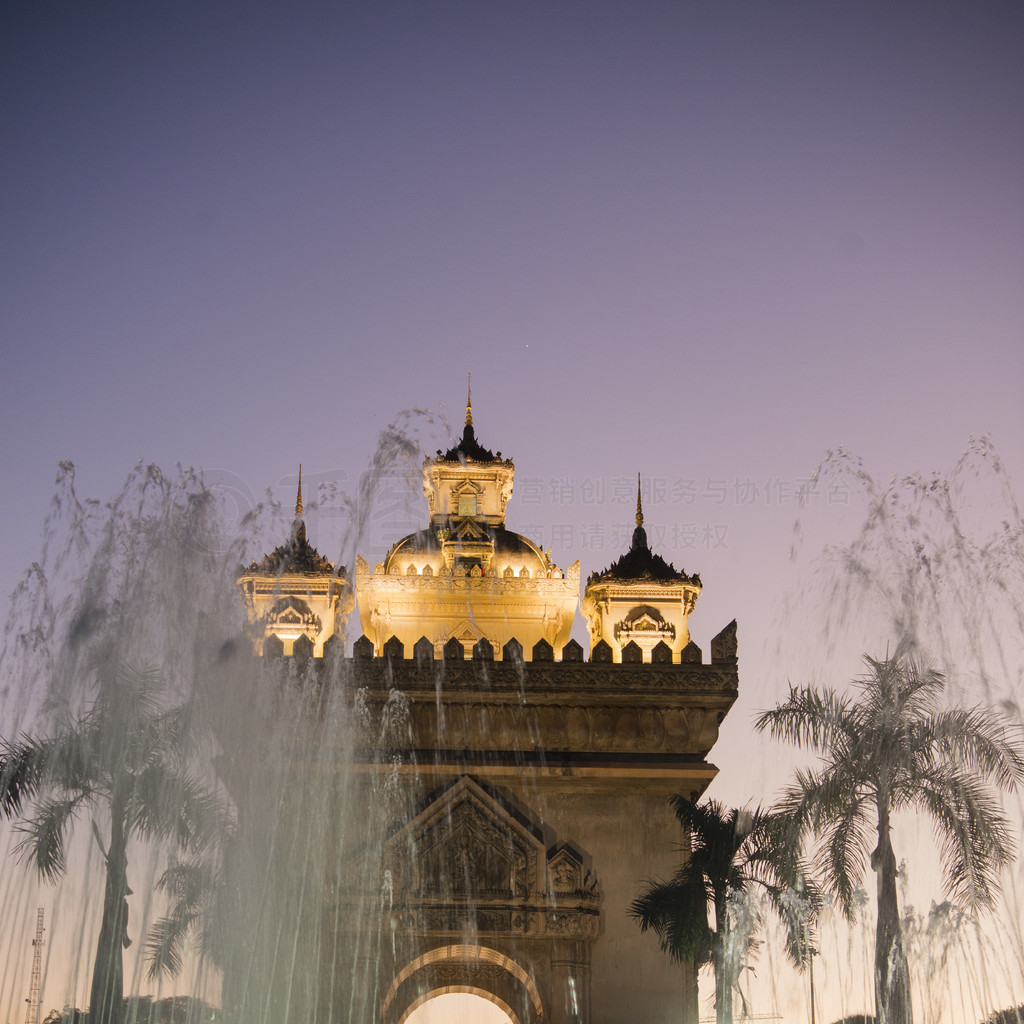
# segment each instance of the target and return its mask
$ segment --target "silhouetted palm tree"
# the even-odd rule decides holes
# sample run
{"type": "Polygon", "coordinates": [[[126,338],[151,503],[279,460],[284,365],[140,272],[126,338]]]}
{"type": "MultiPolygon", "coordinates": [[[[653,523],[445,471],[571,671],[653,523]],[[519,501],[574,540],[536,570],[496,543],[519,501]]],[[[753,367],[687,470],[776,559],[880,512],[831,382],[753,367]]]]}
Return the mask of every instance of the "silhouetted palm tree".
{"type": "Polygon", "coordinates": [[[133,837],[170,842],[176,848],[199,851],[218,838],[227,817],[219,798],[188,769],[195,747],[195,732],[188,707],[165,708],[160,699],[161,685],[154,672],[119,665],[101,673],[97,700],[79,717],[69,720],[48,736],[27,736],[3,743],[0,752],[0,814],[19,819],[17,827],[25,834],[18,850],[46,880],[53,881],[64,872],[67,837],[80,811],[92,813],[92,830],[105,862],[105,887],[102,916],[91,985],[89,1012],[91,1024],[116,1024],[123,1012],[123,950],[128,944],[128,843],[133,837]]]}
{"type": "Polygon", "coordinates": [[[941,842],[946,891],[951,900],[972,909],[991,905],[998,890],[998,872],[1014,855],[1012,833],[994,795],[993,786],[1007,791],[1024,781],[1024,756],[1019,731],[989,709],[942,708],[943,676],[920,664],[902,646],[892,658],[880,661],[865,657],[868,673],[854,682],[855,694],[792,687],[788,701],[758,717],[756,728],[821,754],[823,763],[818,769],[798,772],[795,784],[786,791],[783,807],[800,835],[810,831],[820,837],[826,882],[835,892],[847,917],[868,860],[877,877],[877,915],[875,957],[876,1016],[879,1024],[910,1024],[912,1017],[909,978],[897,896],[897,863],[890,837],[893,814],[915,808],[930,813],[941,842]]]}
{"type": "Polygon", "coordinates": [[[165,973],[175,977],[181,971],[185,946],[190,937],[197,936],[203,951],[219,968],[224,966],[218,941],[218,906],[223,880],[219,859],[195,858],[186,860],[174,859],[157,882],[157,887],[168,895],[170,902],[169,912],[150,928],[146,948],[149,978],[156,978],[165,973]]]}
{"type": "MultiPolygon", "coordinates": [[[[792,914],[794,903],[786,898],[799,878],[799,863],[785,844],[789,828],[781,816],[761,810],[727,809],[712,799],[700,805],[679,795],[671,797],[672,808],[690,842],[684,863],[669,881],[651,881],[631,906],[631,913],[644,931],[651,929],[658,935],[662,948],[678,961],[690,961],[698,968],[710,963],[714,969],[716,1014],[719,1024],[732,1024],[732,991],[748,950],[749,934],[733,932],[734,902],[755,887],[762,889],[788,925],[797,926],[792,914]],[[713,908],[715,924],[712,928],[708,914],[713,908]]],[[[789,953],[796,963],[803,963],[807,949],[798,927],[786,928],[789,953]]]]}

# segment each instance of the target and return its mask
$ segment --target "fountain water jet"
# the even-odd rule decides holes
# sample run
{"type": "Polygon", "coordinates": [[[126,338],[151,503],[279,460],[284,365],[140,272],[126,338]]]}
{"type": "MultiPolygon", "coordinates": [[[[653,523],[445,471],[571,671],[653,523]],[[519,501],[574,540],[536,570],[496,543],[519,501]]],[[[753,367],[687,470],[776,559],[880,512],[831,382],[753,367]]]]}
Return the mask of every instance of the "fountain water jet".
{"type": "MultiPolygon", "coordinates": [[[[1003,464],[988,439],[973,441],[948,474],[913,474],[878,484],[860,460],[845,452],[830,453],[810,482],[818,493],[843,493],[849,540],[836,541],[836,507],[808,501],[797,525],[794,558],[822,543],[823,553],[814,558],[802,589],[784,605],[776,658],[795,683],[834,678],[863,651],[879,652],[879,643],[904,641],[927,654],[945,674],[951,703],[993,706],[1021,727],[1020,687],[1024,677],[1024,521],[1003,464]],[[817,635],[824,642],[807,645],[817,635]],[[789,624],[801,623],[799,634],[789,624]]],[[[956,924],[947,904],[939,904],[938,867],[931,840],[915,822],[903,820],[898,827],[900,848],[912,856],[913,872],[903,872],[903,919],[920,955],[910,963],[918,1021],[979,1020],[994,1008],[1018,1001],[1024,988],[1024,949],[1020,934],[1022,878],[1020,860],[1005,874],[1003,902],[995,916],[956,924]],[[944,1004],[935,998],[936,990],[951,994],[944,1004]],[[915,906],[932,906],[925,916],[915,906]]],[[[1009,798],[1018,848],[1024,835],[1024,806],[1019,795],[1009,798]]],[[[858,999],[846,980],[842,1003],[850,1009],[871,1005],[869,984],[858,999]]]]}
{"type": "MultiPolygon", "coordinates": [[[[62,464],[40,554],[17,588],[4,632],[0,669],[3,715],[0,732],[16,743],[28,733],[45,736],[94,709],[99,694],[109,707],[125,706],[133,691],[115,665],[141,665],[153,668],[152,699],[201,724],[203,743],[189,754],[192,770],[214,787],[231,777],[251,811],[233,838],[227,831],[212,865],[221,885],[200,899],[193,916],[206,942],[189,958],[193,993],[219,1000],[219,969],[246,956],[244,942],[226,940],[230,927],[248,924],[245,903],[231,897],[243,885],[249,893],[280,891],[284,880],[271,874],[281,849],[300,850],[304,835],[338,813],[365,833],[366,815],[344,815],[346,785],[310,790],[295,786],[287,771],[301,749],[322,761],[341,763],[351,719],[321,702],[320,715],[310,713],[311,683],[292,665],[285,683],[298,699],[280,702],[282,668],[245,655],[244,616],[235,581],[237,571],[281,525],[273,502],[251,508],[227,533],[222,524],[231,519],[201,475],[184,468],[169,476],[154,466],[136,465],[119,495],[104,503],[79,498],[72,464],[62,464]],[[223,884],[248,829],[276,835],[263,875],[253,877],[254,862],[229,887],[223,884]]],[[[83,984],[99,924],[96,881],[108,854],[97,844],[111,826],[101,808],[93,814],[95,839],[86,819],[74,833],[67,851],[71,870],[54,892],[43,890],[52,909],[54,938],[46,966],[51,1002],[56,989],[67,1006],[85,1003],[83,984]]],[[[169,858],[179,882],[196,864],[178,860],[172,844],[133,841],[128,845],[131,921],[128,990],[163,982],[145,982],[144,941],[174,899],[157,891],[169,858]]],[[[355,523],[364,524],[383,471],[404,470],[419,451],[414,436],[423,418],[410,413],[385,432],[355,499],[340,496],[355,523]]],[[[308,902],[312,867],[296,857],[287,876],[300,878],[297,904],[289,898],[265,909],[259,924],[266,933],[268,914],[283,911],[270,927],[275,965],[288,964],[281,951],[292,945],[290,978],[277,986],[289,1006],[298,1004],[303,964],[288,908],[308,902]]],[[[40,897],[28,868],[5,872],[4,908],[11,925],[40,897]]],[[[246,996],[225,990],[250,1017],[280,1019],[280,1004],[254,1007],[261,986],[254,983],[246,996]]],[[[129,738],[113,724],[102,729],[102,743],[114,750],[129,738]]],[[[8,999],[18,998],[19,972],[3,978],[8,999]]],[[[19,841],[19,831],[4,828],[9,856],[19,841]]],[[[256,953],[234,978],[260,970],[256,953]]],[[[310,857],[323,843],[306,842],[304,853],[310,857]]],[[[322,774],[336,778],[335,763],[322,774]]],[[[22,808],[31,822],[33,807],[22,808]]]]}

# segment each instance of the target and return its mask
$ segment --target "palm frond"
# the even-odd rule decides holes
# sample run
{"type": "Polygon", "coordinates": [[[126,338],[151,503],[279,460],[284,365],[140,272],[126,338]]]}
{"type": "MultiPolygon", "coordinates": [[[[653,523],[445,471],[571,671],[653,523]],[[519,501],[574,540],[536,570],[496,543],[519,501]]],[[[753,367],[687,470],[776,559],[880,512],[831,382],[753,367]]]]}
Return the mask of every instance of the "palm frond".
{"type": "Polygon", "coordinates": [[[768,811],[758,806],[753,813],[753,826],[743,846],[743,867],[746,878],[769,891],[797,887],[809,874],[809,869],[802,856],[803,836],[798,819],[791,815],[777,811],[768,811]]]}
{"type": "Polygon", "coordinates": [[[45,751],[43,771],[46,782],[54,788],[69,793],[91,791],[104,788],[108,780],[102,754],[105,741],[101,732],[102,725],[94,721],[88,716],[69,722],[51,737],[38,742],[45,751]]]}
{"type": "Polygon", "coordinates": [[[708,897],[703,881],[694,874],[681,869],[670,882],[651,881],[631,906],[630,914],[639,924],[642,931],[653,930],[658,937],[662,949],[677,961],[692,961],[698,966],[711,962],[712,930],[708,922],[708,897]]]}
{"type": "Polygon", "coordinates": [[[967,709],[947,709],[936,714],[926,723],[921,723],[922,741],[930,744],[939,755],[954,763],[960,763],[993,782],[1001,789],[1008,790],[1024,784],[1024,736],[1021,729],[989,709],[976,707],[967,709]]]}
{"type": "Polygon", "coordinates": [[[835,893],[845,916],[850,920],[853,912],[856,890],[860,885],[874,839],[866,814],[867,806],[866,801],[853,799],[849,802],[842,814],[832,817],[824,833],[821,845],[827,856],[826,883],[835,893]]]}
{"type": "Polygon", "coordinates": [[[190,704],[182,704],[161,712],[153,721],[153,735],[159,742],[153,744],[159,753],[168,757],[172,756],[180,760],[185,760],[195,752],[199,734],[195,710],[190,704]]]}
{"type": "Polygon", "coordinates": [[[999,870],[1012,861],[1015,849],[1013,834],[999,804],[984,785],[966,771],[950,768],[919,780],[918,800],[929,812],[933,820],[935,836],[941,847],[945,887],[951,900],[973,909],[991,906],[998,892],[999,870]]]}
{"type": "Polygon", "coordinates": [[[226,806],[219,796],[194,775],[157,762],[149,765],[135,776],[129,813],[129,826],[132,832],[148,839],[172,840],[181,847],[195,851],[215,843],[226,837],[231,827],[231,819],[226,806]]]}
{"type": "Polygon", "coordinates": [[[821,893],[817,888],[804,882],[798,886],[768,889],[769,902],[784,925],[784,932],[787,956],[798,967],[804,967],[809,963],[812,947],[812,937],[818,912],[822,905],[821,893]]]}
{"type": "Polygon", "coordinates": [[[34,797],[49,787],[73,790],[82,774],[83,757],[79,738],[72,723],[66,723],[53,736],[43,737],[26,734],[13,742],[4,742],[0,756],[0,765],[6,766],[5,773],[14,786],[27,785],[23,795],[27,797],[34,797]]]}
{"type": "Polygon", "coordinates": [[[817,770],[796,770],[794,782],[783,793],[780,808],[792,821],[790,828],[803,837],[809,832],[820,834],[828,828],[831,822],[844,819],[849,815],[851,804],[868,807],[875,797],[870,777],[862,774],[870,759],[866,753],[859,764],[838,766],[831,763],[817,770]]]}
{"type": "Polygon", "coordinates": [[[717,801],[709,800],[702,804],[690,800],[680,794],[669,797],[669,803],[679,823],[685,831],[696,836],[698,842],[702,842],[719,830],[724,814],[723,806],[717,801]]]}
{"type": "Polygon", "coordinates": [[[180,973],[185,947],[191,935],[200,930],[206,915],[216,898],[217,886],[217,872],[213,864],[196,861],[175,861],[170,864],[157,883],[157,887],[171,895],[171,908],[169,914],[155,923],[146,940],[146,955],[149,962],[148,975],[154,979],[165,973],[173,976],[180,973]]]}
{"type": "Polygon", "coordinates": [[[176,976],[180,973],[183,964],[184,952],[189,936],[196,923],[194,917],[180,917],[172,914],[159,919],[153,925],[146,940],[145,954],[149,964],[147,971],[148,977],[155,980],[165,974],[176,976]]]}
{"type": "Polygon", "coordinates": [[[66,864],[66,833],[84,799],[82,795],[69,798],[43,800],[38,803],[32,817],[17,824],[17,830],[26,836],[16,846],[17,855],[30,862],[47,881],[53,882],[64,872],[66,864]]]}
{"type": "Polygon", "coordinates": [[[101,685],[101,699],[106,699],[108,694],[112,694],[117,706],[116,715],[124,715],[132,722],[144,722],[153,720],[160,712],[162,705],[162,696],[165,688],[161,671],[153,666],[120,662],[115,667],[113,673],[113,686],[108,690],[101,685]]]}
{"type": "Polygon", "coordinates": [[[808,687],[802,688],[791,687],[788,700],[775,708],[761,713],[755,720],[755,728],[759,731],[767,730],[773,738],[817,750],[827,749],[843,738],[850,743],[857,739],[851,719],[851,707],[849,699],[830,690],[818,691],[808,687]]]}
{"type": "Polygon", "coordinates": [[[803,837],[794,817],[780,812],[765,812],[759,808],[756,812],[757,825],[744,849],[746,874],[766,894],[769,905],[783,923],[786,941],[786,953],[797,968],[806,966],[809,956],[809,936],[823,901],[821,891],[811,878],[811,867],[802,855],[803,837]]]}
{"type": "Polygon", "coordinates": [[[42,782],[43,772],[44,754],[35,743],[24,742],[16,744],[5,743],[0,751],[0,815],[6,818],[10,818],[22,812],[25,801],[34,797],[42,782]]]}
{"type": "Polygon", "coordinates": [[[206,861],[192,860],[173,860],[157,881],[157,888],[167,893],[176,905],[180,905],[190,910],[199,909],[208,902],[218,883],[218,873],[214,864],[206,861]]]}

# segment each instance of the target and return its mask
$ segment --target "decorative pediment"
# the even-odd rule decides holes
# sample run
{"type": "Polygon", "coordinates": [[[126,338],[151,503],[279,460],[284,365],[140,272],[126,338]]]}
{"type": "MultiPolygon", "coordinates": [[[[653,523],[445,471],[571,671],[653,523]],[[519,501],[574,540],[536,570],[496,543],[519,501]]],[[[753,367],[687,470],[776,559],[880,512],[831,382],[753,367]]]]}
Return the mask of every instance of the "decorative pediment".
{"type": "Polygon", "coordinates": [[[560,894],[594,896],[598,895],[597,881],[588,868],[588,859],[573,843],[559,843],[548,852],[548,877],[551,891],[560,894]]]}
{"type": "Polygon", "coordinates": [[[477,520],[470,518],[463,518],[454,520],[454,526],[452,529],[452,535],[454,539],[461,541],[465,540],[480,541],[488,541],[490,538],[481,525],[477,520]]]}
{"type": "Polygon", "coordinates": [[[623,624],[630,628],[640,630],[656,630],[666,624],[666,620],[659,610],[651,606],[641,605],[631,610],[623,620],[623,624]]]}
{"type": "Polygon", "coordinates": [[[483,486],[475,480],[470,479],[466,479],[452,487],[452,494],[457,498],[461,496],[478,496],[483,494],[484,490],[483,486]]]}
{"type": "Polygon", "coordinates": [[[293,595],[288,595],[275,602],[266,617],[266,626],[267,632],[303,633],[315,635],[321,630],[321,620],[312,610],[307,602],[293,595]]]}
{"type": "Polygon", "coordinates": [[[486,790],[470,776],[463,776],[439,794],[388,841],[386,854],[396,886],[408,896],[451,899],[457,902],[484,897],[516,898],[543,892],[542,869],[546,858],[542,830],[486,790]]]}
{"type": "Polygon", "coordinates": [[[470,619],[467,618],[460,621],[458,625],[454,628],[446,639],[457,639],[464,644],[468,644],[471,649],[476,642],[484,637],[483,631],[470,619]]]}
{"type": "Polygon", "coordinates": [[[270,612],[270,617],[273,621],[282,622],[299,622],[303,618],[312,614],[307,602],[292,595],[290,595],[275,602],[270,612]]]}
{"type": "Polygon", "coordinates": [[[396,929],[411,934],[455,935],[468,933],[546,938],[570,936],[590,941],[598,936],[601,897],[596,880],[589,871],[587,856],[571,843],[558,843],[551,831],[530,818],[511,797],[486,787],[470,776],[464,776],[433,794],[424,807],[386,841],[384,863],[392,884],[392,924],[396,929]]]}
{"type": "Polygon", "coordinates": [[[642,605],[634,608],[614,627],[614,635],[616,639],[624,642],[635,638],[667,638],[674,641],[676,634],[676,627],[665,619],[659,610],[650,606],[642,605]]]}

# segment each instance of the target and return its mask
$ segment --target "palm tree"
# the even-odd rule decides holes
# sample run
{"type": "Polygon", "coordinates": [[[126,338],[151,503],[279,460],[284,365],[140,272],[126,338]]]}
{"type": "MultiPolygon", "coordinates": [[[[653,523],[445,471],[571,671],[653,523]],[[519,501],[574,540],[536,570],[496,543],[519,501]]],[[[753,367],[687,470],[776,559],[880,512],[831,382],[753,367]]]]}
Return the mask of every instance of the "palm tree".
{"type": "Polygon", "coordinates": [[[897,862],[891,840],[892,818],[900,812],[918,808],[930,814],[941,842],[945,889],[950,899],[972,910],[991,905],[998,891],[998,872],[1014,856],[1012,833],[994,795],[993,786],[1006,792],[1024,781],[1024,752],[1018,731],[990,709],[944,707],[940,704],[945,681],[940,673],[917,662],[902,645],[893,657],[880,661],[865,656],[868,673],[854,682],[855,694],[792,687],[787,701],[757,718],[756,728],[821,754],[821,767],[801,772],[784,796],[783,809],[792,816],[796,835],[811,831],[820,838],[826,883],[834,890],[847,917],[853,910],[854,895],[868,860],[877,880],[877,916],[874,965],[876,1014],[879,1024],[910,1024],[912,1017],[909,977],[897,895],[897,862]]]}
{"type": "MultiPolygon", "coordinates": [[[[719,1024],[732,1024],[732,996],[749,944],[750,934],[734,927],[736,903],[756,886],[762,889],[788,925],[792,922],[793,901],[787,899],[798,879],[799,865],[786,846],[787,825],[780,815],[761,810],[728,809],[712,799],[701,805],[678,794],[671,798],[672,809],[689,840],[685,862],[669,881],[651,881],[630,908],[642,931],[652,930],[658,935],[662,948],[679,962],[690,961],[697,968],[710,963],[714,971],[716,1016],[719,1024]],[[709,923],[709,911],[713,908],[715,925],[709,923]]],[[[807,951],[797,928],[789,927],[787,933],[788,952],[798,965],[804,961],[807,951]]]]}
{"type": "Polygon", "coordinates": [[[128,947],[128,848],[131,838],[170,842],[175,848],[200,851],[217,838],[227,818],[220,799],[188,770],[197,734],[188,706],[165,708],[160,699],[160,680],[154,672],[120,665],[101,672],[97,700],[77,718],[69,719],[48,736],[26,735],[0,746],[0,815],[17,819],[24,838],[17,849],[50,882],[65,872],[67,837],[78,814],[87,809],[92,813],[92,830],[105,864],[105,893],[91,985],[89,1016],[91,1024],[117,1024],[123,1013],[123,948],[128,947]]]}

